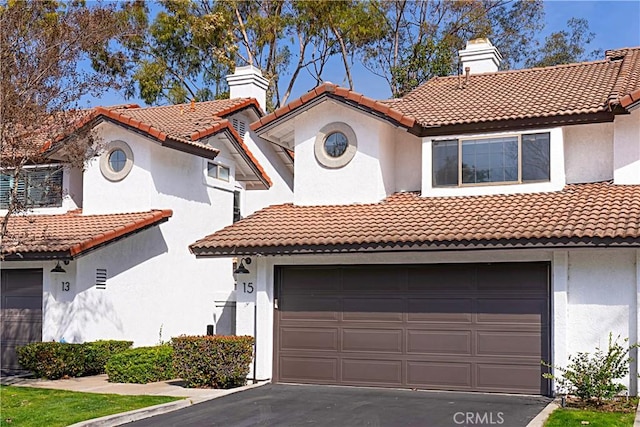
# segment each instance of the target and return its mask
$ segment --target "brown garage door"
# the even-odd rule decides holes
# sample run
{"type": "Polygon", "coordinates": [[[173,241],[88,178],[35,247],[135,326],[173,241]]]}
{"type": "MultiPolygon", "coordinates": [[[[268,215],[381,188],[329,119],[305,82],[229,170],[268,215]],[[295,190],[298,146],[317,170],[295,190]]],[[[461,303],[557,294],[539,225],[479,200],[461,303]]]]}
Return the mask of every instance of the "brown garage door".
{"type": "Polygon", "coordinates": [[[42,269],[23,269],[19,270],[1,270],[0,322],[1,332],[1,356],[0,363],[3,373],[9,373],[21,368],[17,362],[16,353],[16,346],[42,340],[42,304],[43,300],[42,269]]]}
{"type": "Polygon", "coordinates": [[[547,394],[547,381],[542,379],[541,359],[549,360],[549,265],[545,263],[502,263],[488,264],[385,266],[280,267],[277,271],[275,337],[274,380],[282,382],[399,387],[432,389],[547,394]]]}

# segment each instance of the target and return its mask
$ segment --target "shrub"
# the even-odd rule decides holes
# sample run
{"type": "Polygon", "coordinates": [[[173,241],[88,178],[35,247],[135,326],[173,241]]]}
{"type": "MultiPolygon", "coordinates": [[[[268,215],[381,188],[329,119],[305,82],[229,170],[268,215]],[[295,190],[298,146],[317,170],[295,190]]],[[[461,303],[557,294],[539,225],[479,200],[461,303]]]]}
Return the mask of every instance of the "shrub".
{"type": "Polygon", "coordinates": [[[108,361],[113,355],[124,351],[132,347],[133,341],[103,340],[98,341],[90,342],[84,344],[86,348],[86,356],[85,375],[91,375],[104,374],[106,365],[108,361]]]}
{"type": "Polygon", "coordinates": [[[66,376],[75,377],[83,375],[85,371],[85,362],[86,358],[85,353],[86,347],[82,344],[76,344],[52,342],[38,342],[29,344],[17,348],[18,360],[21,366],[30,371],[37,377],[48,379],[58,379],[66,376]]]}
{"type": "Polygon", "coordinates": [[[106,364],[106,372],[110,382],[131,383],[146,383],[167,380],[175,378],[172,361],[173,349],[168,345],[159,345],[161,346],[135,348],[123,351],[112,356],[106,364]]]}
{"type": "Polygon", "coordinates": [[[38,342],[28,344],[17,349],[19,363],[38,377],[49,379],[57,379],[65,377],[74,377],[104,373],[107,360],[114,354],[128,348],[132,345],[132,341],[117,341],[99,341],[79,344],[52,342],[38,342]]]}
{"type": "Polygon", "coordinates": [[[560,378],[549,373],[544,373],[543,377],[556,380],[562,394],[572,394],[584,401],[595,399],[599,405],[603,399],[611,399],[628,388],[617,381],[629,374],[629,366],[633,359],[628,355],[631,349],[638,348],[638,344],[628,345],[628,338],[623,339],[624,345],[618,343],[619,335],[614,341],[611,332],[609,336],[608,347],[605,351],[597,347],[593,356],[586,352],[580,352],[575,355],[569,356],[569,363],[567,367],[555,367],[543,361],[543,365],[557,370],[563,374],[560,378]]]}
{"type": "Polygon", "coordinates": [[[174,365],[176,374],[185,381],[188,387],[198,387],[229,388],[245,385],[253,355],[253,337],[247,336],[180,336],[171,340],[174,350],[174,365]]]}

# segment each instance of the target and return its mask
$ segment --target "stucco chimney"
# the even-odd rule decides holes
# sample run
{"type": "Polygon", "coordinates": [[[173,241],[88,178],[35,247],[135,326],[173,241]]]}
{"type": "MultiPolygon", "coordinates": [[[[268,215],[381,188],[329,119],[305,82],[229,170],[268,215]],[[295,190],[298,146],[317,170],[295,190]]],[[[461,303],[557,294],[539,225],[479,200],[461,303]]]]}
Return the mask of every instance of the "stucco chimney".
{"type": "Polygon", "coordinates": [[[498,68],[502,59],[502,56],[495,46],[486,38],[478,38],[467,42],[466,49],[459,51],[459,57],[462,64],[462,69],[470,68],[470,74],[475,74],[498,71],[498,68]]]}
{"type": "Polygon", "coordinates": [[[226,77],[230,93],[230,98],[255,98],[258,102],[262,109],[266,112],[266,92],[268,85],[268,80],[263,77],[261,71],[250,65],[242,67],[236,67],[234,74],[227,75],[226,77]]]}

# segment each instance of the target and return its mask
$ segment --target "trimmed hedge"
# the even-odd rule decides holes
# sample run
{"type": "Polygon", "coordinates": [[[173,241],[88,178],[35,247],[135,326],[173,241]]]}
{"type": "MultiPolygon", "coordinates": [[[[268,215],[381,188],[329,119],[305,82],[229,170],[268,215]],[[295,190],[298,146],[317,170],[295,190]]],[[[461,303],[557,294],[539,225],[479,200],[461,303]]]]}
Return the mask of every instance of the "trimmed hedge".
{"type": "Polygon", "coordinates": [[[171,339],[174,351],[174,366],[176,374],[186,382],[187,387],[209,387],[226,389],[245,385],[253,357],[253,337],[247,336],[182,336],[171,339]]]}
{"type": "Polygon", "coordinates": [[[76,377],[103,373],[106,362],[112,355],[131,346],[132,341],[99,341],[80,344],[49,342],[41,342],[31,343],[17,348],[18,360],[21,366],[30,371],[37,377],[48,379],[57,379],[65,377],[76,377]]]}
{"type": "Polygon", "coordinates": [[[106,366],[106,372],[110,382],[129,383],[138,383],[142,384],[172,379],[175,378],[173,366],[173,350],[171,346],[167,345],[161,345],[152,347],[142,347],[130,349],[117,354],[110,358],[106,366]]]}
{"type": "Polygon", "coordinates": [[[94,375],[106,373],[106,365],[109,359],[114,355],[129,349],[133,343],[132,341],[101,340],[97,341],[91,342],[85,344],[87,351],[87,362],[85,375],[94,375]]]}

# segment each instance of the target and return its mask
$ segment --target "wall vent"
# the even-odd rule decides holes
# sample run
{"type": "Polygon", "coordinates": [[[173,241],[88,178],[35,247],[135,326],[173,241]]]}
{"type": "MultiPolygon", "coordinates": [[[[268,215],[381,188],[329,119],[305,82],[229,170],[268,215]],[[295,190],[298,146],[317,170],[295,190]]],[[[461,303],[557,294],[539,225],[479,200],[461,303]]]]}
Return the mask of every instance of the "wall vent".
{"type": "Polygon", "coordinates": [[[246,130],[247,126],[245,121],[237,118],[233,118],[232,120],[232,124],[233,128],[237,131],[240,136],[240,137],[244,139],[246,132],[246,130]]]}
{"type": "Polygon", "coordinates": [[[106,289],[107,275],[107,270],[105,269],[96,269],[96,289],[102,289],[102,290],[106,289]]]}

